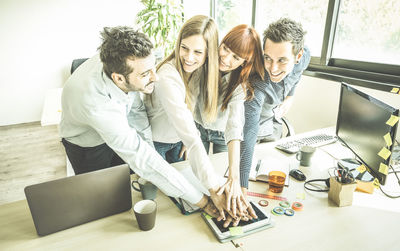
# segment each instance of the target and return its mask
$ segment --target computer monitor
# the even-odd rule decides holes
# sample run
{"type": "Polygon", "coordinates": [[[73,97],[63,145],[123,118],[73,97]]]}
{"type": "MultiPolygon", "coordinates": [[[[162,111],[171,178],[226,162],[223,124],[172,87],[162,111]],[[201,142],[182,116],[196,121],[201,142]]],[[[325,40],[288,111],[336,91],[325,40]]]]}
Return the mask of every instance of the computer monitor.
{"type": "Polygon", "coordinates": [[[385,184],[387,175],[379,171],[381,164],[389,166],[391,155],[386,158],[378,154],[384,148],[392,152],[396,136],[398,122],[393,126],[386,124],[392,115],[399,117],[399,110],[374,98],[342,82],[336,129],[336,134],[341,142],[345,144],[357,157],[359,160],[371,170],[371,174],[378,179],[381,185],[385,184]],[[390,141],[394,142],[389,146],[390,141]],[[386,134],[386,140],[384,137],[386,134]]]}

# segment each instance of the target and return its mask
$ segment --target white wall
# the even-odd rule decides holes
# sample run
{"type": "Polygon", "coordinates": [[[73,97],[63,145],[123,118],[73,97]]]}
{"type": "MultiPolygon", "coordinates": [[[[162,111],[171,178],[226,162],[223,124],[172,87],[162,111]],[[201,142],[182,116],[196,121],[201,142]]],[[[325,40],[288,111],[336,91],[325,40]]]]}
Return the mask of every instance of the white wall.
{"type": "MultiPolygon", "coordinates": [[[[303,76],[297,88],[293,105],[287,116],[297,133],[305,132],[315,129],[332,126],[335,126],[337,117],[340,93],[340,83],[306,76],[303,76]]],[[[352,86],[396,108],[400,108],[400,95],[357,86],[352,86]]],[[[400,130],[397,136],[398,140],[400,137],[400,130]]]]}
{"type": "Polygon", "coordinates": [[[0,29],[1,33],[0,50],[0,126],[36,121],[40,120],[45,93],[49,89],[61,87],[69,75],[70,66],[73,58],[89,57],[96,53],[96,50],[100,43],[100,32],[104,26],[111,26],[124,25],[133,26],[137,12],[142,8],[139,0],[59,0],[55,1],[49,0],[0,0],[0,29]]]}
{"type": "Polygon", "coordinates": [[[332,126],[336,124],[336,118],[340,93],[340,85],[339,83],[306,76],[302,76],[301,80],[296,89],[293,104],[287,116],[297,133],[308,131],[320,128],[332,126]]]}

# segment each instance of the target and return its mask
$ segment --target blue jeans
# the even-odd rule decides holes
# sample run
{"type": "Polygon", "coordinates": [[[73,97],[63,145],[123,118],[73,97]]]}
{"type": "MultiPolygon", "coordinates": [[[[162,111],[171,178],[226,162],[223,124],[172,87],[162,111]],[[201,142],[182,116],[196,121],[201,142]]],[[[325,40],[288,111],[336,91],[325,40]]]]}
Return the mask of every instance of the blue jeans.
{"type": "Polygon", "coordinates": [[[201,135],[201,139],[207,153],[209,153],[210,144],[212,141],[213,145],[213,153],[227,152],[228,150],[227,146],[225,142],[224,132],[207,129],[206,129],[200,125],[201,124],[196,123],[196,127],[197,127],[201,135]]]}
{"type": "Polygon", "coordinates": [[[154,146],[157,152],[169,163],[173,163],[181,161],[185,160],[183,159],[185,158],[179,158],[179,154],[182,148],[183,144],[181,141],[176,143],[166,143],[158,142],[154,141],[154,146]]]}

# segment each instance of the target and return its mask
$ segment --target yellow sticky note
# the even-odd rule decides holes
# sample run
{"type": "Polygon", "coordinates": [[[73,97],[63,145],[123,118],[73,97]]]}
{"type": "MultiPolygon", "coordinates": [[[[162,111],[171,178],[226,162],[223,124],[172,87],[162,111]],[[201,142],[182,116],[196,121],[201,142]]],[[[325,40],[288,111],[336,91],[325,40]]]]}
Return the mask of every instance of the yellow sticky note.
{"type": "Polygon", "coordinates": [[[213,217],[209,215],[208,214],[203,212],[203,215],[207,218],[205,219],[210,219],[213,217]]]}
{"type": "Polygon", "coordinates": [[[231,236],[236,236],[241,235],[243,234],[243,230],[242,227],[230,227],[229,229],[231,236]]]}
{"type": "Polygon", "coordinates": [[[379,156],[386,160],[391,154],[391,152],[385,147],[384,146],[378,154],[379,156]]]}
{"type": "Polygon", "coordinates": [[[373,182],[373,186],[376,188],[379,188],[380,184],[378,179],[376,177],[373,182]]]}
{"type": "Polygon", "coordinates": [[[389,174],[388,173],[388,170],[389,168],[386,164],[382,163],[380,163],[379,172],[385,175],[389,174]]]}
{"type": "Polygon", "coordinates": [[[366,170],[366,168],[363,164],[358,167],[357,166],[357,170],[361,173],[364,173],[366,170]]]}
{"type": "Polygon", "coordinates": [[[399,92],[399,88],[393,88],[391,91],[391,93],[395,93],[399,92]]]}
{"type": "Polygon", "coordinates": [[[305,194],[303,193],[297,193],[296,198],[301,199],[305,200],[303,199],[305,199],[305,194]]]}
{"type": "Polygon", "coordinates": [[[399,120],[399,117],[392,115],[391,116],[387,122],[385,123],[393,127],[399,120]]]}
{"type": "Polygon", "coordinates": [[[387,146],[390,147],[392,144],[393,143],[391,138],[390,133],[387,133],[387,134],[383,136],[387,146]]]}

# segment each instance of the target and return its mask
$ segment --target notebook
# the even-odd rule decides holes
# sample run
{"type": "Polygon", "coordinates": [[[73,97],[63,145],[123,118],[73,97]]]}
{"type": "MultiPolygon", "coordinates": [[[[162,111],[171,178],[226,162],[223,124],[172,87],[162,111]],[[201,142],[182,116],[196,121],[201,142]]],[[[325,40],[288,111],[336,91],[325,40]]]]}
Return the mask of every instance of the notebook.
{"type": "Polygon", "coordinates": [[[205,213],[202,213],[201,215],[216,237],[222,243],[245,236],[259,231],[273,227],[275,224],[270,215],[264,212],[262,208],[256,203],[250,202],[251,205],[255,211],[258,218],[253,220],[247,221],[240,221],[238,227],[232,227],[224,228],[223,226],[224,222],[222,221],[218,222],[215,218],[213,218],[205,213]]]}
{"type": "Polygon", "coordinates": [[[47,235],[65,229],[101,218],[126,211],[132,207],[132,203],[130,183],[130,170],[127,164],[104,169],[92,172],[64,178],[25,187],[25,193],[37,233],[41,236],[47,235]]]}
{"type": "MultiPolygon", "coordinates": [[[[210,195],[208,190],[203,186],[199,180],[195,175],[192,170],[191,167],[187,167],[178,171],[185,177],[187,181],[191,184],[199,191],[208,196],[210,195]]],[[[200,211],[199,207],[181,198],[179,198],[169,197],[174,204],[180,209],[182,214],[187,215],[200,211]]]]}

